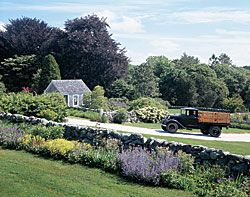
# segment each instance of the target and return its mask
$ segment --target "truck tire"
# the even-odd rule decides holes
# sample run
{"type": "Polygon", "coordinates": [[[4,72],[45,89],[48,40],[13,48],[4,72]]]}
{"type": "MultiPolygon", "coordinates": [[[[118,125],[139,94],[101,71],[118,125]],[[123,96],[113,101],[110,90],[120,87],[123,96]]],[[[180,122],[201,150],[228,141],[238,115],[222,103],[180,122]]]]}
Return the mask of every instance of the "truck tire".
{"type": "Polygon", "coordinates": [[[202,128],[204,129],[200,129],[201,133],[205,135],[209,135],[209,132],[207,128],[202,128]]]}
{"type": "Polygon", "coordinates": [[[218,126],[213,126],[209,128],[209,134],[213,137],[219,137],[221,134],[221,128],[218,126]]]}
{"type": "Polygon", "coordinates": [[[169,133],[173,133],[177,132],[178,128],[178,125],[176,123],[172,122],[171,122],[167,124],[166,127],[166,128],[169,133]]]}

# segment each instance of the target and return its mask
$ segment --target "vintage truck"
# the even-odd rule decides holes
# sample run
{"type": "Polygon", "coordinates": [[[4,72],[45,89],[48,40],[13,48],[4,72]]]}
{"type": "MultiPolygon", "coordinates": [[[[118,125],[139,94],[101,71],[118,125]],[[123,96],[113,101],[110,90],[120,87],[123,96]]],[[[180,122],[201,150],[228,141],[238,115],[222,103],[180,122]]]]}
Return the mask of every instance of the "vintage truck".
{"type": "Polygon", "coordinates": [[[230,123],[230,112],[225,110],[202,109],[190,108],[181,108],[181,114],[177,115],[170,115],[165,118],[162,122],[161,126],[164,131],[168,131],[169,133],[173,133],[177,132],[178,129],[185,129],[189,130],[196,129],[200,129],[201,133],[205,135],[209,135],[213,137],[218,137],[220,136],[222,127],[226,127],[228,130],[228,127],[230,123]]]}

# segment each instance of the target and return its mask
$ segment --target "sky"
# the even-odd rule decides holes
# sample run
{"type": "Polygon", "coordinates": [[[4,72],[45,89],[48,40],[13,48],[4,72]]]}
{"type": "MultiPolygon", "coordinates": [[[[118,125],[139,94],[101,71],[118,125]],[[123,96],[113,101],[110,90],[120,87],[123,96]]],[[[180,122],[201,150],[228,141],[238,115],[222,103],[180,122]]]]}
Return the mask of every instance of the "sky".
{"type": "Polygon", "coordinates": [[[202,63],[208,63],[209,58],[214,54],[218,56],[222,53],[229,55],[235,65],[240,66],[250,65],[250,0],[149,0],[78,0],[0,0],[0,29],[4,31],[4,25],[9,23],[9,19],[14,19],[24,17],[36,18],[44,21],[50,26],[64,28],[65,21],[80,17],[84,17],[90,14],[95,14],[101,17],[105,17],[110,27],[109,32],[112,33],[112,38],[121,44],[121,48],[126,47],[126,54],[130,59],[132,64],[137,65],[146,61],[147,57],[163,55],[171,60],[182,56],[184,52],[189,55],[198,57],[202,63]]]}

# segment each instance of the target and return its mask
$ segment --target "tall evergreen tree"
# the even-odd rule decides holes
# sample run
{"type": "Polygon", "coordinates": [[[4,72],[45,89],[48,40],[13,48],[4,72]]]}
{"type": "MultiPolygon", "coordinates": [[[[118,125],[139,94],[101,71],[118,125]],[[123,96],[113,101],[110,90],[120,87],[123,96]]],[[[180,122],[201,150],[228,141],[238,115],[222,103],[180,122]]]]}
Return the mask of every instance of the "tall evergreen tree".
{"type": "Polygon", "coordinates": [[[41,69],[39,84],[38,89],[38,93],[42,93],[46,88],[52,80],[61,80],[61,77],[59,67],[54,57],[50,54],[45,57],[42,64],[42,71],[41,69]]]}
{"type": "Polygon", "coordinates": [[[40,59],[35,55],[28,55],[24,56],[15,56],[12,58],[5,59],[5,61],[1,62],[0,67],[0,72],[3,76],[2,80],[6,87],[8,91],[12,91],[14,92],[21,91],[23,87],[33,87],[33,79],[37,72],[40,67],[40,59]]]}

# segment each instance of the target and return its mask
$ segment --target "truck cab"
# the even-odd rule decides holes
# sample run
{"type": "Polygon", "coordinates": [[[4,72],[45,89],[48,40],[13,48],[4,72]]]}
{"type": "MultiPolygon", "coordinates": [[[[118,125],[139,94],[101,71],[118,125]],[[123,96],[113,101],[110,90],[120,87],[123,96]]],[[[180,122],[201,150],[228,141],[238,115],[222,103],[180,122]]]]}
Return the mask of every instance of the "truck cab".
{"type": "Polygon", "coordinates": [[[190,130],[195,129],[200,129],[201,132],[205,135],[209,135],[209,134],[214,137],[218,137],[220,136],[222,127],[227,127],[230,123],[230,115],[229,111],[221,110],[204,110],[193,108],[181,108],[180,112],[182,112],[178,115],[170,115],[165,118],[162,122],[162,129],[171,133],[175,133],[178,129],[186,129],[190,130]]]}

